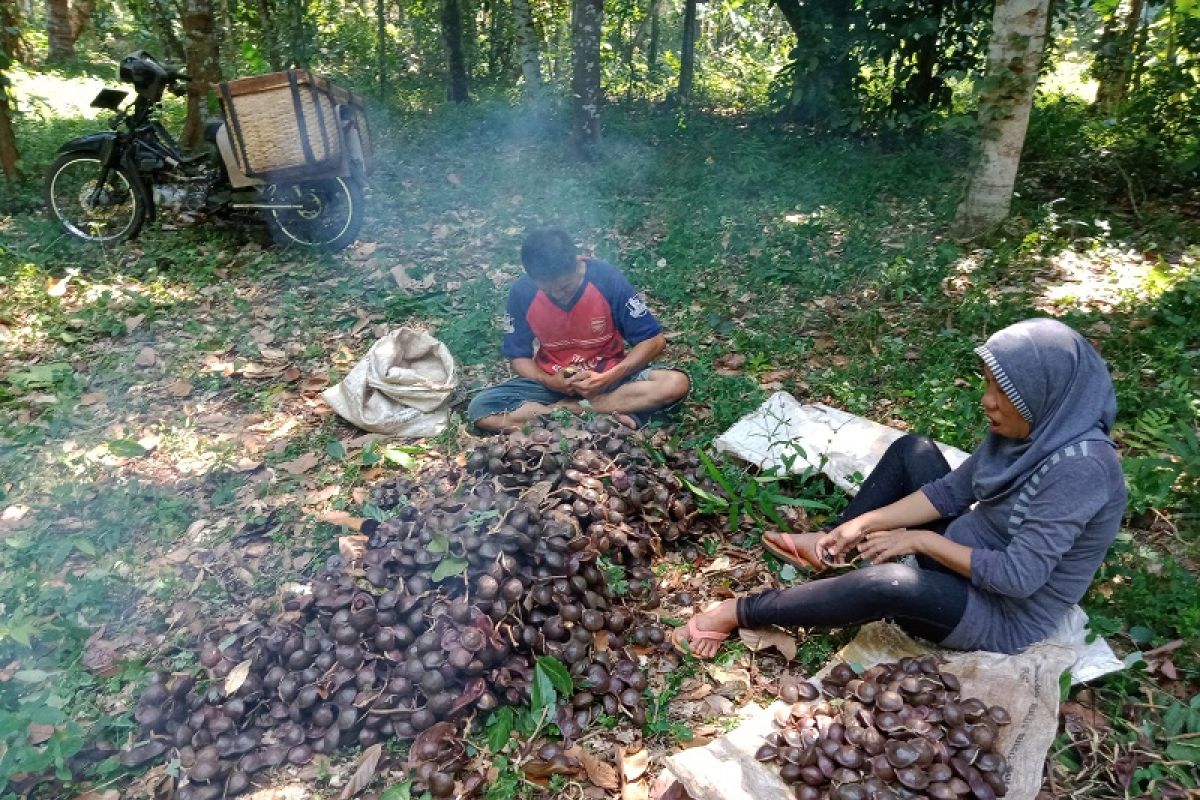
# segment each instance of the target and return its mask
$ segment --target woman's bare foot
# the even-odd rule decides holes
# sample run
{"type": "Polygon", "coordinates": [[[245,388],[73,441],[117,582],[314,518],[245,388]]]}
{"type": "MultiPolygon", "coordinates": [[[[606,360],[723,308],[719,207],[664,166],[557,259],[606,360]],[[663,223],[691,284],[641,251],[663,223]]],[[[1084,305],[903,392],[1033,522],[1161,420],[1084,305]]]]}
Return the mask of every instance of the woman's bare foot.
{"type": "Polygon", "coordinates": [[[819,570],[825,568],[827,564],[821,557],[821,551],[817,544],[824,533],[818,531],[799,534],[790,534],[779,532],[768,532],[763,535],[763,542],[766,549],[778,558],[797,567],[809,567],[819,570]]]}
{"type": "Polygon", "coordinates": [[[736,600],[731,599],[710,606],[703,611],[694,615],[685,626],[675,629],[672,635],[673,642],[678,649],[683,649],[684,641],[693,655],[699,658],[708,659],[715,656],[724,640],[738,627],[736,604],[736,600]]]}

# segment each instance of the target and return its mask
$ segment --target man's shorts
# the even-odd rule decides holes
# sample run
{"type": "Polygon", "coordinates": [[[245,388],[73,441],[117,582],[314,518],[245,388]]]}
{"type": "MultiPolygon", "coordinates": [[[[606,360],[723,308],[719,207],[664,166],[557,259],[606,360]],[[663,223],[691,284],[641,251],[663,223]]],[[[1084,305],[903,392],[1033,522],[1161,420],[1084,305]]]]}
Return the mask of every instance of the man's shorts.
{"type": "MultiPolygon", "coordinates": [[[[550,405],[566,400],[581,400],[577,396],[558,393],[531,379],[519,377],[482,390],[470,401],[466,414],[472,424],[484,417],[511,412],[528,402],[550,405]]],[[[686,393],[682,399],[661,408],[629,414],[640,426],[674,412],[686,398],[686,393]]],[[[631,382],[648,380],[650,372],[656,370],[672,370],[687,373],[667,365],[650,364],[640,371],[628,377],[612,387],[609,391],[631,382]]]]}

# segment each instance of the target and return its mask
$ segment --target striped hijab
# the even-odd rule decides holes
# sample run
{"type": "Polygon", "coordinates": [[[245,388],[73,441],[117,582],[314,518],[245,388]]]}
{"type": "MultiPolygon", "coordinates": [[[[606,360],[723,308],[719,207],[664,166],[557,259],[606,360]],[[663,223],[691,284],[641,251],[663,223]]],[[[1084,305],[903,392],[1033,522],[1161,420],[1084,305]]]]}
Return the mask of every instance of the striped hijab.
{"type": "Polygon", "coordinates": [[[973,478],[974,495],[978,500],[992,502],[1002,499],[1029,479],[1047,459],[1072,444],[1092,440],[1107,442],[1117,411],[1115,394],[1106,364],[1093,347],[1076,331],[1062,323],[1045,317],[1022,321],[997,332],[975,350],[1022,417],[1030,424],[1030,437],[1020,441],[989,432],[977,452],[978,456],[973,478]]]}

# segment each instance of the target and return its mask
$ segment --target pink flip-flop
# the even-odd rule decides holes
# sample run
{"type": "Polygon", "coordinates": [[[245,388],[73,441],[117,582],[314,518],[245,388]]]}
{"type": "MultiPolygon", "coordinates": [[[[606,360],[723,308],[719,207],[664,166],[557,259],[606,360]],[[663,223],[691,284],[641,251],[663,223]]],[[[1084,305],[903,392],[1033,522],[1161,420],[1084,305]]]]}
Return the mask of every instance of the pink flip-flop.
{"type": "Polygon", "coordinates": [[[675,649],[682,654],[696,655],[691,647],[683,648],[683,642],[691,643],[701,641],[712,641],[719,644],[729,638],[730,633],[723,633],[715,631],[702,630],[695,625],[698,615],[698,614],[692,616],[684,627],[688,635],[686,639],[681,640],[678,634],[680,629],[676,629],[672,636],[672,642],[675,649]]]}
{"type": "Polygon", "coordinates": [[[783,533],[779,534],[784,547],[763,536],[762,541],[763,546],[778,559],[795,567],[819,570],[826,568],[827,564],[814,564],[805,559],[791,539],[783,533]]]}

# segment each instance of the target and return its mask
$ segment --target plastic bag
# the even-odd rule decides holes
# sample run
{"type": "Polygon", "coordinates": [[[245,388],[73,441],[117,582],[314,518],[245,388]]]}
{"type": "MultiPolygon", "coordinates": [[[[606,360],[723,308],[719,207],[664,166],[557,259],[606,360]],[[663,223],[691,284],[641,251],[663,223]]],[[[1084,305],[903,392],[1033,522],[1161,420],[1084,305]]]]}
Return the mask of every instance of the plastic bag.
{"type": "Polygon", "coordinates": [[[366,355],[339,384],[324,390],[322,397],[342,418],[364,430],[399,437],[423,437],[436,435],[445,429],[448,419],[447,403],[458,382],[456,363],[445,344],[429,334],[409,328],[402,328],[389,333],[374,343],[366,355]]]}

